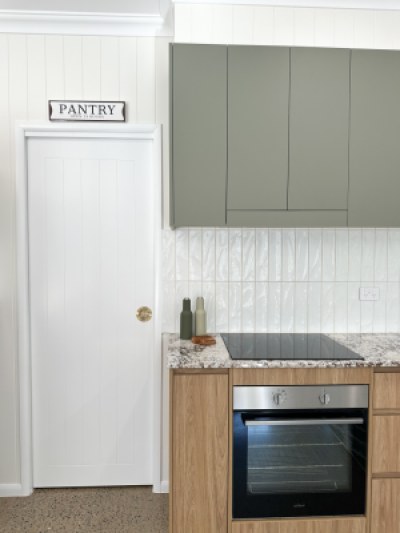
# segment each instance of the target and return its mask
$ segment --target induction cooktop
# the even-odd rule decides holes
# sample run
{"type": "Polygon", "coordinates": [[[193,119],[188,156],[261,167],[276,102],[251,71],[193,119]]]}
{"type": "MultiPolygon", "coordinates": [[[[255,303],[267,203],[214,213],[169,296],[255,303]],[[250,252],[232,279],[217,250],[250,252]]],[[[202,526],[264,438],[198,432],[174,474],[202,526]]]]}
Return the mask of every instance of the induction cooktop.
{"type": "Polygon", "coordinates": [[[346,360],[363,359],[360,355],[327,336],[323,334],[279,333],[221,333],[221,336],[232,359],[249,360],[346,360]]]}

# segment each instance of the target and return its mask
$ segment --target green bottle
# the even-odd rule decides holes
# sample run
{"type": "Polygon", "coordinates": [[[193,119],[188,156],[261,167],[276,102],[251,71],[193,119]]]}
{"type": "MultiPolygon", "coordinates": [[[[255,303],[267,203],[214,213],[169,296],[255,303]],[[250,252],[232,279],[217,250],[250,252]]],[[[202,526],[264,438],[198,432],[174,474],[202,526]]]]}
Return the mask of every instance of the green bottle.
{"type": "Polygon", "coordinates": [[[184,340],[190,340],[192,337],[192,331],[193,315],[191,309],[191,302],[190,298],[183,298],[183,307],[182,311],[180,315],[180,338],[184,340]]]}

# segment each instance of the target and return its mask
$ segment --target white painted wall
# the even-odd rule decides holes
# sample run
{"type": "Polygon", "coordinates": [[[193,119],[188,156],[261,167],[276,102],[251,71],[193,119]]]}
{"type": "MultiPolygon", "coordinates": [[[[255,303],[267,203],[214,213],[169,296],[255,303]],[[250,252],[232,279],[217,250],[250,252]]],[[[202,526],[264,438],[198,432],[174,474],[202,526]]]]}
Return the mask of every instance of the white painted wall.
{"type": "MultiPolygon", "coordinates": [[[[48,120],[47,99],[77,98],[125,100],[127,104],[127,120],[131,122],[167,124],[168,114],[168,92],[167,88],[168,38],[114,38],[0,34],[0,252],[0,496],[2,486],[19,483],[18,414],[18,394],[16,348],[16,271],[15,214],[15,121],[20,120],[48,120]]],[[[168,127],[164,131],[164,143],[167,143],[168,127]]],[[[169,158],[166,154],[165,163],[167,168],[169,158]]]]}

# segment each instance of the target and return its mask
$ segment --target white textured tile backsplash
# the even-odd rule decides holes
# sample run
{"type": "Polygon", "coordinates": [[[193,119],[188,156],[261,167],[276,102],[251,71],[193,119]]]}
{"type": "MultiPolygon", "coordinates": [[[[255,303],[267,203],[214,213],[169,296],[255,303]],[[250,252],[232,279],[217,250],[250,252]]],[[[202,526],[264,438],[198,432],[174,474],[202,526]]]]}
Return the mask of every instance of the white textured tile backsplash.
{"type": "Polygon", "coordinates": [[[183,298],[189,296],[194,304],[197,296],[204,295],[207,310],[209,331],[344,332],[400,332],[400,229],[262,229],[182,228],[174,231],[163,230],[164,331],[179,331],[179,315],[183,298]],[[371,302],[359,300],[359,289],[363,286],[379,287],[380,293],[379,301],[371,302]]]}

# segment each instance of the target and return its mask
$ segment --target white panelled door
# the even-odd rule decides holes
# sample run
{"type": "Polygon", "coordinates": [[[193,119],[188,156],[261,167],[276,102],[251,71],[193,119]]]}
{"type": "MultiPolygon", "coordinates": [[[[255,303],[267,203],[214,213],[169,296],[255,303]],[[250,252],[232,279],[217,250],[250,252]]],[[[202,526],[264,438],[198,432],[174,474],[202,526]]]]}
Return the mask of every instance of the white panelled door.
{"type": "Polygon", "coordinates": [[[85,138],[33,138],[28,139],[28,178],[29,258],[33,409],[33,476],[36,487],[152,484],[153,385],[152,381],[154,321],[139,322],[135,311],[141,306],[154,307],[154,169],[152,140],[85,138]]]}

